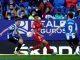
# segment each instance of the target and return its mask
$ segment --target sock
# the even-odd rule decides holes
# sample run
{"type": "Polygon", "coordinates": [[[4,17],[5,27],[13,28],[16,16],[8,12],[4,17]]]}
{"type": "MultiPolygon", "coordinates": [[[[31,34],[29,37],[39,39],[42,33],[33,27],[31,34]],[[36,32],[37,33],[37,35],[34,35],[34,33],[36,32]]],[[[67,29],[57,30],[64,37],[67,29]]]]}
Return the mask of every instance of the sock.
{"type": "Polygon", "coordinates": [[[18,44],[18,49],[17,47],[16,51],[19,51],[22,45],[23,44],[18,44]]]}
{"type": "Polygon", "coordinates": [[[47,50],[49,51],[47,52],[52,52],[52,48],[51,50],[50,46],[48,42],[46,45],[47,50]]]}

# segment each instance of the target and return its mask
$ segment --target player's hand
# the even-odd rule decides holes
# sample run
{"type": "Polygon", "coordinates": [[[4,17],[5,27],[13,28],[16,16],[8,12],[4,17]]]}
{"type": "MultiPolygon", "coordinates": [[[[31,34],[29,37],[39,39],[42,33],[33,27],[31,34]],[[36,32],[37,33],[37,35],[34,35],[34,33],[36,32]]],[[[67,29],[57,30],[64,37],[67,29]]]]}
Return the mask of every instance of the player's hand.
{"type": "Polygon", "coordinates": [[[54,30],[53,32],[48,35],[50,36],[54,33],[56,32],[54,30]]]}

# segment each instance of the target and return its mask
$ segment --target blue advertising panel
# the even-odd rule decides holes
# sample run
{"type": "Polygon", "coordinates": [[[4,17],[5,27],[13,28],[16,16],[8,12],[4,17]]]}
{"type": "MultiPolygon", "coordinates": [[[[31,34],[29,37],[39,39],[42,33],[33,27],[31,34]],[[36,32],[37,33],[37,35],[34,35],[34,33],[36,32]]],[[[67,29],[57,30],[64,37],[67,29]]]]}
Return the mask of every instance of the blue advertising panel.
{"type": "MultiPolygon", "coordinates": [[[[41,32],[44,36],[46,40],[65,40],[66,39],[65,34],[65,26],[53,34],[54,35],[49,36],[49,34],[53,32],[56,28],[60,26],[67,21],[65,20],[43,20],[41,21],[44,26],[44,27],[41,31],[41,32]]],[[[27,33],[25,32],[29,31],[33,31],[32,27],[32,23],[35,21],[27,20],[25,21],[21,21],[21,22],[20,26],[19,31],[22,36],[24,40],[34,40],[33,37],[27,37],[26,35],[27,33]]],[[[15,21],[1,20],[0,21],[0,32],[1,32],[5,29],[9,27],[11,25],[15,23],[15,21]]],[[[80,21],[79,20],[75,20],[78,26],[78,36],[80,39],[80,23],[79,25],[80,21]]],[[[3,34],[4,35],[0,37],[0,41],[3,40],[7,40],[7,32],[3,34]]]]}

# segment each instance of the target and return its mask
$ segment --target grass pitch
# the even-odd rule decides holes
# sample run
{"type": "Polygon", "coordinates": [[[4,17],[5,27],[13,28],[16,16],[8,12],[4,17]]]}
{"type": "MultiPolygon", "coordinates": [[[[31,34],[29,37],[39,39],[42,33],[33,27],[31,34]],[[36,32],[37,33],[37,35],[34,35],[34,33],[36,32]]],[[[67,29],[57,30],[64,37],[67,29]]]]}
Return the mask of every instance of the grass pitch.
{"type": "Polygon", "coordinates": [[[31,56],[27,55],[17,55],[19,56],[13,55],[0,55],[0,60],[80,60],[80,55],[29,55],[31,56]]]}

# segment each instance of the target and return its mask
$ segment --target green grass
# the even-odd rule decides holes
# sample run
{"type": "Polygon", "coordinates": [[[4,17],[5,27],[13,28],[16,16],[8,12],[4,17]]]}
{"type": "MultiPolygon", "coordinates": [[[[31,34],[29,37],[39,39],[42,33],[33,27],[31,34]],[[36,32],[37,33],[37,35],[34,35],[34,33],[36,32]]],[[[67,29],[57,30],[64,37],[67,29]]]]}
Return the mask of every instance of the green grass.
{"type": "Polygon", "coordinates": [[[80,55],[53,55],[55,56],[51,55],[29,55],[31,56],[27,55],[17,55],[19,56],[13,55],[0,55],[0,60],[80,60],[80,55]]]}

